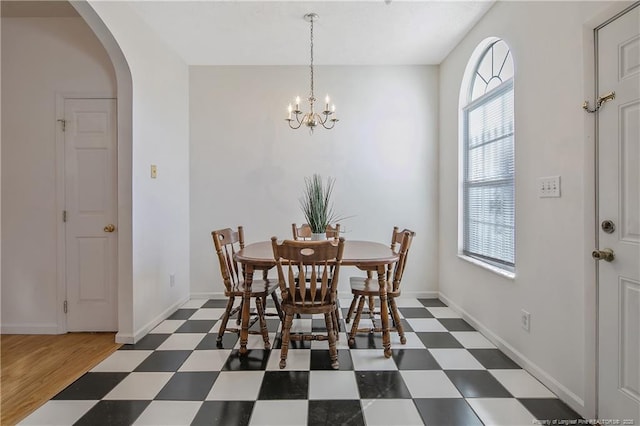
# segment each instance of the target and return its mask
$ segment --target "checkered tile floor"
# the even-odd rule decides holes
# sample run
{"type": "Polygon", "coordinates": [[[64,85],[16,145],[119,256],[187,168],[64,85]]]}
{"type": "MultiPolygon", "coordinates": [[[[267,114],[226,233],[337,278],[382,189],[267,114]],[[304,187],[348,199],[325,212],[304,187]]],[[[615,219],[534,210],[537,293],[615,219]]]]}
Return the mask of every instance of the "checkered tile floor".
{"type": "MultiPolygon", "coordinates": [[[[528,373],[520,368],[453,311],[436,299],[398,299],[408,342],[401,346],[397,333],[392,333],[393,357],[386,360],[383,355],[381,338],[378,334],[358,335],[354,348],[349,348],[343,331],[338,342],[340,369],[335,371],[330,368],[327,341],[291,342],[286,369],[279,370],[280,322],[276,319],[267,319],[273,350],[264,350],[261,335],[250,335],[247,356],[238,356],[238,337],[227,332],[221,348],[216,347],[217,320],[223,314],[224,300],[191,300],[135,345],[125,345],[25,419],[21,424],[30,425],[267,425],[465,425],[532,425],[538,420],[580,419],[578,415],[528,373]]],[[[304,317],[294,321],[294,331],[321,330],[325,322],[320,318],[304,317]]],[[[351,300],[340,300],[344,316],[351,300]]]]}

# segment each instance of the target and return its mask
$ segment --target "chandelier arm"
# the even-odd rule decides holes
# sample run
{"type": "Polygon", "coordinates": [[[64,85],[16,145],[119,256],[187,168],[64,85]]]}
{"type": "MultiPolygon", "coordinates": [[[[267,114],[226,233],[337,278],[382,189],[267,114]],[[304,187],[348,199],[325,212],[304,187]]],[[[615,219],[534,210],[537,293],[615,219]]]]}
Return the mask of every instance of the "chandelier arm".
{"type": "Polygon", "coordinates": [[[302,124],[302,122],[298,120],[296,120],[298,124],[297,126],[294,126],[291,124],[293,120],[291,119],[289,119],[287,120],[290,128],[295,130],[300,128],[302,124]]]}

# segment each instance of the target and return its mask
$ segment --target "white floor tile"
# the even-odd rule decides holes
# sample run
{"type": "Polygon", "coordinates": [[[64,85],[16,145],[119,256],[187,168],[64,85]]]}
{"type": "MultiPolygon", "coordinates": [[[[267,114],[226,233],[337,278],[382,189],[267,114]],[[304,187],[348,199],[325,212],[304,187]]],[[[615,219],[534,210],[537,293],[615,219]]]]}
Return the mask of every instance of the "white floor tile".
{"type": "Polygon", "coordinates": [[[299,426],[307,423],[308,400],[260,400],[255,403],[249,424],[252,426],[272,425],[285,426],[299,426]]]}
{"type": "Polygon", "coordinates": [[[174,333],[165,340],[156,350],[194,350],[206,335],[205,333],[174,333]]]}
{"type": "MultiPolygon", "coordinates": [[[[339,338],[336,342],[336,347],[338,350],[342,349],[346,350],[349,349],[348,342],[348,337],[345,332],[341,332],[339,338]]],[[[329,344],[328,340],[320,341],[322,340],[312,340],[311,343],[311,350],[329,350],[329,344]]]]}
{"type": "Polygon", "coordinates": [[[131,372],[145,359],[154,351],[148,350],[121,350],[113,353],[107,358],[92,369],[91,372],[131,372]]]}
{"type": "Polygon", "coordinates": [[[466,349],[429,349],[429,350],[443,370],[458,369],[468,370],[475,369],[485,369],[466,349]]]}
{"type": "Polygon", "coordinates": [[[495,346],[486,338],[480,333],[476,331],[462,331],[458,332],[450,332],[465,348],[472,349],[476,349],[495,348],[495,346]]]}
{"type": "Polygon", "coordinates": [[[405,320],[411,325],[414,332],[447,332],[446,328],[435,318],[409,318],[405,320]]]}
{"type": "Polygon", "coordinates": [[[486,426],[530,426],[535,422],[535,418],[517,399],[509,398],[470,398],[466,400],[484,424],[486,426]]]}
{"type": "MultiPolygon", "coordinates": [[[[310,368],[310,361],[311,355],[310,350],[304,349],[289,349],[287,355],[286,366],[282,371],[308,371],[310,368]]],[[[281,370],[279,366],[281,353],[281,349],[272,350],[265,370],[274,371],[279,371],[281,370]]]]}
{"type": "Polygon", "coordinates": [[[383,350],[359,349],[361,350],[350,350],[354,366],[354,370],[361,371],[384,370],[397,370],[397,367],[392,358],[385,358],[384,355],[383,350]]]}
{"type": "Polygon", "coordinates": [[[367,426],[387,426],[391,425],[398,426],[415,426],[424,424],[420,415],[411,399],[385,399],[367,400],[363,399],[361,402],[364,416],[367,426]]]}
{"type": "Polygon", "coordinates": [[[110,400],[152,400],[168,382],[174,373],[154,372],[134,372],[125,377],[119,384],[106,395],[103,399],[110,400]]]}
{"type": "Polygon", "coordinates": [[[183,304],[180,308],[183,309],[197,309],[202,307],[208,300],[209,299],[204,298],[202,299],[191,299],[183,304]]]}
{"type": "Polygon", "coordinates": [[[264,371],[224,371],[220,373],[206,399],[207,400],[257,400],[264,375],[264,371]]]}
{"type": "Polygon", "coordinates": [[[70,425],[74,423],[90,410],[99,401],[95,400],[50,400],[43,405],[20,422],[19,425],[70,425]]]}
{"type": "Polygon", "coordinates": [[[225,308],[203,308],[194,313],[188,320],[217,320],[221,318],[225,312],[225,308]]]}
{"type": "Polygon", "coordinates": [[[147,425],[151,426],[168,425],[185,425],[190,424],[203,403],[199,401],[152,401],[136,420],[133,425],[147,425]]]}
{"type": "Polygon", "coordinates": [[[291,333],[310,333],[312,330],[312,319],[303,318],[299,319],[294,318],[292,324],[291,329],[291,333]]]}
{"type": "Polygon", "coordinates": [[[173,333],[187,320],[165,320],[162,322],[152,330],[149,332],[154,334],[159,333],[167,334],[165,333],[173,333]]]}
{"type": "Polygon", "coordinates": [[[315,370],[310,372],[309,387],[309,399],[320,400],[345,399],[355,400],[359,399],[359,393],[354,371],[325,371],[315,370]]]}
{"type": "Polygon", "coordinates": [[[461,395],[453,383],[449,379],[443,371],[439,370],[404,370],[400,372],[413,398],[461,398],[461,395]]]}
{"type": "Polygon", "coordinates": [[[515,398],[555,398],[555,395],[528,372],[520,369],[499,369],[489,371],[515,398]]]}
{"type": "Polygon", "coordinates": [[[190,371],[220,371],[223,367],[231,351],[232,350],[194,350],[192,353],[177,371],[183,372],[190,371]]]}
{"type": "Polygon", "coordinates": [[[450,308],[448,307],[429,307],[428,309],[435,318],[461,318],[461,316],[450,308]]]}
{"type": "Polygon", "coordinates": [[[406,343],[403,345],[400,341],[400,336],[395,330],[390,333],[391,349],[424,349],[425,346],[416,333],[412,332],[405,332],[406,343]]]}
{"type": "Polygon", "coordinates": [[[424,305],[416,298],[404,298],[400,297],[402,298],[396,298],[396,304],[398,308],[407,307],[417,307],[424,308],[424,305]]]}

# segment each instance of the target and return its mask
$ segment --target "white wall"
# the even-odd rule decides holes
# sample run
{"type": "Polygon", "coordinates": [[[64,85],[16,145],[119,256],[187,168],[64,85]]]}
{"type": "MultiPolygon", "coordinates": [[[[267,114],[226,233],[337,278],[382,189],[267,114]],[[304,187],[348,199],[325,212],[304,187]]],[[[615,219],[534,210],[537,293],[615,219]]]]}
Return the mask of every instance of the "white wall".
{"type": "MultiPolygon", "coordinates": [[[[306,129],[290,130],[284,119],[287,105],[299,94],[303,99],[309,92],[308,67],[203,67],[190,67],[191,199],[191,291],[194,295],[222,293],[223,287],[210,235],[214,229],[244,225],[246,242],[269,239],[273,235],[283,238],[291,236],[291,222],[304,223],[304,218],[299,207],[299,198],[304,187],[304,177],[317,173],[335,178],[334,198],[336,211],[343,216],[354,216],[340,221],[346,239],[365,239],[389,243],[393,225],[414,229],[416,233],[403,282],[403,294],[426,295],[437,290],[437,122],[438,82],[437,67],[423,66],[371,67],[315,67],[317,97],[323,100],[327,91],[335,102],[339,121],[333,130],[317,129],[311,136],[306,129]]],[[[342,273],[341,291],[348,291],[348,276],[358,271],[342,273]]]]}
{"type": "Polygon", "coordinates": [[[83,92],[115,94],[115,79],[110,60],[99,42],[81,18],[2,18],[2,229],[2,332],[56,333],[58,329],[57,317],[62,307],[57,302],[56,232],[60,218],[60,211],[56,210],[56,174],[55,153],[56,131],[56,93],[83,92]]]}
{"type": "Polygon", "coordinates": [[[139,339],[189,297],[189,105],[188,68],[124,2],[88,2],[104,22],[119,45],[130,67],[132,79],[132,206],[133,282],[132,297],[133,325],[131,330],[119,330],[118,341],[129,342],[139,339]],[[158,179],[150,179],[150,164],[158,165],[158,179]],[[175,287],[170,287],[170,274],[175,274],[175,287]]]}
{"type": "Polygon", "coordinates": [[[586,57],[593,47],[585,42],[585,23],[609,5],[605,3],[585,2],[500,2],[493,7],[440,66],[440,207],[439,281],[441,294],[471,321],[490,335],[499,346],[525,366],[575,409],[583,413],[586,390],[585,372],[585,288],[593,285],[589,272],[591,241],[585,233],[592,215],[593,198],[587,198],[593,191],[593,163],[585,160],[591,156],[588,127],[584,124],[590,119],[579,106],[593,95],[585,90],[586,57]],[[511,47],[516,67],[515,83],[516,209],[516,279],[510,280],[457,258],[458,166],[458,97],[463,74],[471,53],[482,40],[491,36],[503,38],[511,47]],[[542,199],[537,196],[538,177],[561,175],[562,197],[542,199]],[[531,329],[528,334],[520,326],[521,308],[531,313],[531,329]]]}

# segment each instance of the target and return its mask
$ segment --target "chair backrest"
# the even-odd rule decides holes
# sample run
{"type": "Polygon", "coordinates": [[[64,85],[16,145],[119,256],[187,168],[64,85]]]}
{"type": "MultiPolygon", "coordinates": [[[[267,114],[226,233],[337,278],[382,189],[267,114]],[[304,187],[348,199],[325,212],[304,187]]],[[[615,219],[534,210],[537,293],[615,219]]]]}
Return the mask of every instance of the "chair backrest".
{"type": "Polygon", "coordinates": [[[242,269],[235,260],[234,256],[237,250],[244,248],[244,235],[242,226],[238,226],[237,232],[230,228],[221,229],[212,231],[212,236],[216,252],[220,265],[220,269],[225,287],[227,291],[231,291],[232,287],[236,286],[242,281],[242,269]]]}
{"type": "Polygon", "coordinates": [[[393,267],[387,270],[387,281],[391,280],[394,292],[398,290],[402,279],[409,251],[415,232],[407,229],[400,231],[395,226],[391,244],[391,248],[395,251],[399,243],[400,245],[397,252],[399,256],[398,260],[393,267]],[[391,277],[391,271],[393,268],[393,274],[391,277]]]}
{"type": "Polygon", "coordinates": [[[272,237],[272,246],[277,268],[279,283],[282,299],[303,306],[307,305],[311,306],[324,305],[335,302],[340,270],[344,248],[344,238],[340,238],[337,242],[332,240],[317,241],[295,240],[285,240],[279,243],[276,237],[272,237]],[[298,275],[299,271],[306,271],[306,278],[298,275]]]}
{"type": "MultiPolygon", "coordinates": [[[[302,224],[299,228],[294,222],[292,225],[292,235],[294,240],[311,240],[312,234],[311,227],[307,224],[302,224]]],[[[327,239],[333,239],[337,241],[340,236],[340,224],[336,224],[333,226],[329,224],[326,227],[325,232],[327,239]]]]}

